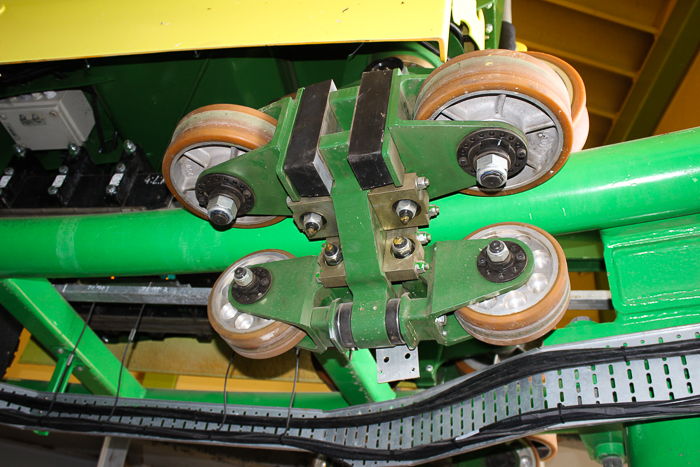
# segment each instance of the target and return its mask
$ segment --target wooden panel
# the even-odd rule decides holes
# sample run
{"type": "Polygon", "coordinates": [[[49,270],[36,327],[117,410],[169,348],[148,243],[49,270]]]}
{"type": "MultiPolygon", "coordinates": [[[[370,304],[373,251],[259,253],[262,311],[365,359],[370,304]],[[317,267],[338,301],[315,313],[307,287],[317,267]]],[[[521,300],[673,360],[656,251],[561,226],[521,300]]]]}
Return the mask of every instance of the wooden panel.
{"type": "Polygon", "coordinates": [[[545,0],[551,3],[623,24],[644,30],[653,31],[657,29],[659,15],[664,15],[668,1],[664,0],[551,0],[545,0]]]}
{"type": "Polygon", "coordinates": [[[519,40],[532,48],[558,50],[567,55],[569,59],[573,56],[583,58],[588,64],[598,64],[610,70],[615,70],[621,73],[634,74],[641,68],[654,39],[653,34],[635,29],[540,0],[520,0],[513,3],[513,18],[519,40]]]}

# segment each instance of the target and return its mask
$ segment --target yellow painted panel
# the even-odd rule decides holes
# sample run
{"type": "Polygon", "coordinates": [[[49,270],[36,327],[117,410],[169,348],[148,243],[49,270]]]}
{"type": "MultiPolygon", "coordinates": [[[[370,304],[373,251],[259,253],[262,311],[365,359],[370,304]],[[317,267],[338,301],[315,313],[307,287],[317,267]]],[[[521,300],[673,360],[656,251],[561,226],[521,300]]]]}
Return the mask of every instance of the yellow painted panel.
{"type": "Polygon", "coordinates": [[[678,88],[654,132],[655,135],[667,133],[700,126],[700,112],[698,112],[698,104],[700,101],[700,54],[697,54],[684,79],[678,88]]]}
{"type": "MultiPolygon", "coordinates": [[[[227,390],[233,392],[292,392],[293,381],[265,380],[259,380],[243,378],[229,378],[227,385],[227,390]]],[[[224,378],[180,375],[175,386],[176,389],[183,390],[212,391],[222,391],[224,383],[224,378]]],[[[297,392],[331,392],[324,382],[315,383],[297,382],[297,392]]]]}
{"type": "Polygon", "coordinates": [[[189,0],[154,1],[144,0],[101,1],[81,0],[0,0],[5,8],[0,14],[0,63],[8,63],[175,51],[258,46],[367,41],[371,42],[424,40],[438,42],[442,60],[445,60],[452,0],[300,0],[296,1],[226,0],[193,1],[189,0]]]}

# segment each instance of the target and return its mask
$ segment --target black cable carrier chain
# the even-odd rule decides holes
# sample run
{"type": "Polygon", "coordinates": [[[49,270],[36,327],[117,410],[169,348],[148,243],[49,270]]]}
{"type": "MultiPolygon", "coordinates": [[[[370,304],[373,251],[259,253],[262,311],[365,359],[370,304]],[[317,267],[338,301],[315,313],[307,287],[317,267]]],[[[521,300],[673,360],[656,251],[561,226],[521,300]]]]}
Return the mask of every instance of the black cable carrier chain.
{"type": "MultiPolygon", "coordinates": [[[[62,395],[56,400],[53,393],[35,393],[6,384],[0,384],[0,400],[6,403],[0,410],[0,423],[42,429],[141,436],[184,441],[211,441],[225,444],[246,445],[282,445],[311,451],[344,461],[380,461],[407,462],[439,456],[473,447],[482,447],[568,423],[684,416],[700,413],[700,396],[678,397],[673,400],[600,404],[559,404],[544,409],[527,411],[504,418],[461,435],[401,449],[379,449],[341,444],[302,436],[304,430],[325,429],[350,429],[375,425],[428,414],[497,390],[524,378],[541,378],[545,373],[578,367],[611,364],[627,364],[637,361],[683,359],[700,354],[700,338],[629,347],[560,350],[534,350],[446,384],[442,390],[428,391],[428,396],[411,404],[365,414],[334,416],[333,411],[325,413],[313,410],[293,409],[310,418],[291,417],[289,429],[300,432],[294,435],[286,427],[288,410],[268,407],[253,407],[266,415],[249,415],[251,407],[229,405],[225,421],[228,430],[222,430],[223,411],[148,406],[168,401],[119,398],[120,405],[114,406],[114,396],[89,396],[93,403],[69,402],[82,396],[62,395]],[[170,427],[154,426],[143,421],[149,418],[170,419],[170,427]],[[275,429],[275,433],[256,431],[264,428],[275,429]],[[133,418],[139,420],[139,425],[134,425],[133,418]],[[198,426],[184,428],[193,423],[198,426]]],[[[402,399],[395,399],[392,405],[401,404],[402,399]]]]}

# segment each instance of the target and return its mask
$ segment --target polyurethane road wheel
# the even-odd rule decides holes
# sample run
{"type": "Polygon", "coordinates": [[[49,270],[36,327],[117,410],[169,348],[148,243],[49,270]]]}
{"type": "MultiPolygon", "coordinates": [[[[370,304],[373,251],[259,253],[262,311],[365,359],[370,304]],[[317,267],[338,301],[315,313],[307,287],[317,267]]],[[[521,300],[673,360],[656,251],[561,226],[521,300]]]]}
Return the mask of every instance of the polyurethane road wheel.
{"type": "Polygon", "coordinates": [[[562,248],[552,236],[543,230],[531,225],[520,223],[505,223],[488,226],[471,234],[467,239],[484,239],[513,238],[523,242],[532,250],[534,263],[533,273],[526,284],[517,289],[456,311],[455,315],[464,329],[474,337],[484,342],[497,345],[512,345],[521,344],[535,340],[554,328],[567,309],[570,296],[570,284],[566,259],[562,248]]]}
{"type": "Polygon", "coordinates": [[[540,52],[533,52],[529,51],[526,53],[546,63],[558,74],[563,81],[567,89],[571,105],[571,112],[574,136],[571,152],[577,152],[581,150],[585,144],[588,135],[590,123],[589,116],[586,105],[586,94],[584,82],[579,74],[574,67],[558,57],[540,52]]]}
{"type": "Polygon", "coordinates": [[[208,317],[213,328],[236,352],[248,358],[255,359],[265,359],[280,355],[297,345],[306,335],[303,331],[286,323],[262,318],[239,311],[229,300],[229,291],[234,275],[235,268],[277,261],[294,258],[292,254],[279,250],[263,250],[243,257],[223,272],[215,284],[210,295],[208,306],[208,317]]]}
{"type": "Polygon", "coordinates": [[[546,181],[559,171],[566,161],[572,148],[574,136],[569,95],[562,79],[546,63],[525,53],[501,49],[470,52],[455,58],[435,69],[424,82],[418,94],[414,119],[421,120],[503,122],[513,125],[524,134],[528,147],[527,166],[516,175],[508,179],[504,186],[496,189],[487,189],[478,185],[468,187],[462,192],[475,195],[505,195],[525,191],[546,181]]]}
{"type": "MultiPolygon", "coordinates": [[[[277,120],[257,110],[242,106],[227,104],[218,104],[202,107],[191,112],[180,121],[176,128],[163,160],[163,174],[168,187],[178,201],[188,210],[200,217],[208,219],[206,207],[200,206],[195,194],[195,187],[198,176],[205,170],[234,158],[268,143],[274,135],[277,120]]],[[[243,216],[236,219],[232,226],[240,228],[252,228],[263,227],[277,223],[285,218],[281,216],[243,216]]]]}

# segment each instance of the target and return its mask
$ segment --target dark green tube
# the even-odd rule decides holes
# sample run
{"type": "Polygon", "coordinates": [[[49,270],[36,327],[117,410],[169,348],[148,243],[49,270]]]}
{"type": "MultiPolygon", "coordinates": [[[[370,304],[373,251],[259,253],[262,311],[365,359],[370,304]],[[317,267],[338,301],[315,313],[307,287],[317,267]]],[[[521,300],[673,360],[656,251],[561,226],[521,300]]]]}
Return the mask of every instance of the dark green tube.
{"type": "MultiPolygon", "coordinates": [[[[525,193],[510,196],[486,198],[458,194],[436,201],[442,213],[431,222],[430,232],[435,241],[462,238],[478,228],[497,222],[515,221],[533,224],[555,234],[599,229],[684,215],[700,212],[700,128],[586,151],[572,155],[565,167],[549,181],[525,193]]],[[[239,258],[251,252],[271,248],[282,249],[298,256],[319,254],[321,241],[309,242],[290,220],[263,229],[232,229],[222,232],[215,230],[209,223],[182,210],[34,219],[0,219],[0,277],[54,277],[117,276],[221,271],[239,258]]]]}

